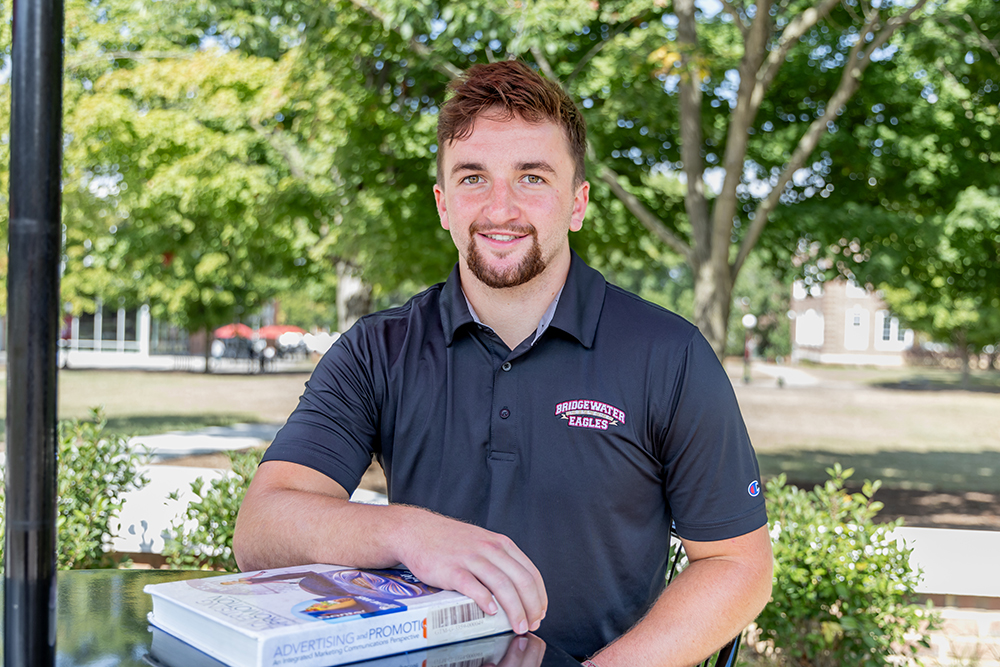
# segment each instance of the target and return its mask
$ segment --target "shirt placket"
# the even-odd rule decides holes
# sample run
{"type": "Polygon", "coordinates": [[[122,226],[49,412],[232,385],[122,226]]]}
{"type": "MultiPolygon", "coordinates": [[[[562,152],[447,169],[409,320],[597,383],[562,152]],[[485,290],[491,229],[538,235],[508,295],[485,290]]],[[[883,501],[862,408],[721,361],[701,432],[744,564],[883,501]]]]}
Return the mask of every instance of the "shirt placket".
{"type": "Polygon", "coordinates": [[[503,532],[504,526],[497,522],[510,520],[510,511],[517,499],[516,486],[519,470],[524,464],[523,438],[518,425],[523,423],[518,400],[519,368],[525,362],[521,357],[525,350],[519,349],[509,352],[494,369],[493,398],[490,414],[491,421],[489,459],[490,480],[489,509],[486,527],[503,532]]]}

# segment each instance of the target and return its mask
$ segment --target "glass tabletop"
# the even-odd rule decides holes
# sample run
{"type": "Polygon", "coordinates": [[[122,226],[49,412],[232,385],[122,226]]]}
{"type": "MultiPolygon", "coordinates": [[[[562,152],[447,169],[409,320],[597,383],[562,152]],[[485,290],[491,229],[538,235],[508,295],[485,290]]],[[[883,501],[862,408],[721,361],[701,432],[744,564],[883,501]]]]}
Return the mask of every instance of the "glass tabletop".
{"type": "MultiPolygon", "coordinates": [[[[154,634],[146,619],[153,605],[150,596],[143,592],[144,585],[182,579],[211,576],[217,573],[198,571],[133,570],[78,570],[58,573],[57,667],[214,667],[223,665],[160,631],[154,634]]],[[[495,664],[505,667],[579,667],[579,663],[560,650],[547,646],[535,636],[527,639],[506,635],[499,637],[421,651],[391,663],[384,660],[357,663],[355,667],[402,667],[409,664],[481,666],[495,664]]]]}

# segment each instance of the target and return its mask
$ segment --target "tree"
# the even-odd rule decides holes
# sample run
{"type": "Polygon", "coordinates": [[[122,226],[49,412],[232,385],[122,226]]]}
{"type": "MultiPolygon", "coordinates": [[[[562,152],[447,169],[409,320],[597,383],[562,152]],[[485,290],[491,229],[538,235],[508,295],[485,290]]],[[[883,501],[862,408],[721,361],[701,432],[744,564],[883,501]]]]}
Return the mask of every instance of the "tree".
{"type": "Polygon", "coordinates": [[[868,278],[878,280],[888,306],[910,326],[939,340],[949,340],[960,355],[963,386],[968,386],[970,352],[1000,343],[1000,187],[986,191],[971,187],[961,193],[954,209],[947,214],[930,219],[913,229],[914,235],[907,246],[917,248],[902,257],[893,257],[869,269],[868,278]]]}
{"type": "MultiPolygon", "coordinates": [[[[389,286],[399,279],[399,266],[411,266],[411,277],[440,276],[447,240],[436,228],[429,195],[434,119],[446,82],[474,62],[509,56],[524,57],[567,88],[582,105],[590,128],[594,206],[601,212],[626,211],[643,224],[641,231],[618,216],[593,221],[591,232],[573,244],[613,254],[618,247],[653,261],[653,255],[686,261],[694,280],[694,319],[719,353],[724,345],[733,284],[776,209],[794,205],[814,195],[827,164],[808,162],[865,78],[871,63],[891,64],[898,31],[921,15],[927,0],[904,4],[833,0],[739,5],[724,2],[719,13],[701,12],[691,0],[676,0],[671,10],[662,2],[621,2],[443,3],[357,0],[333,6],[336,24],[323,21],[304,27],[301,50],[309,71],[336,71],[346,118],[345,136],[328,155],[335,185],[350,201],[341,201],[337,248],[360,258],[367,276],[389,286]],[[684,185],[681,193],[661,185],[664,180],[684,185]],[[649,238],[657,241],[656,253],[649,252],[649,238]]],[[[323,112],[305,101],[296,120],[309,127],[323,112]]]]}
{"type": "Polygon", "coordinates": [[[154,30],[140,15],[113,12],[114,2],[95,8],[111,25],[107,34],[87,23],[91,6],[78,7],[80,23],[69,22],[67,34],[80,37],[67,55],[66,172],[64,191],[66,233],[64,298],[76,311],[91,307],[93,298],[117,299],[122,303],[150,303],[152,314],[193,330],[214,328],[256,308],[279,291],[311,276],[310,244],[318,238],[317,202],[305,183],[295,177],[287,161],[269,141],[262,124],[282,106],[285,70],[280,62],[202,45],[185,47],[187,28],[173,35],[175,41],[158,48],[157,37],[139,51],[126,44],[100,43],[102,36],[154,30]]]}
{"type": "Polygon", "coordinates": [[[802,204],[794,228],[787,219],[776,219],[775,234],[767,245],[772,252],[783,241],[806,259],[806,281],[821,280],[837,273],[882,291],[889,306],[910,326],[953,345],[962,356],[967,377],[969,350],[995,344],[1000,337],[1000,324],[996,312],[998,295],[996,186],[1000,173],[1000,84],[1000,17],[995,0],[952,2],[950,16],[938,16],[909,33],[880,90],[860,92],[851,123],[834,136],[843,143],[838,190],[842,205],[831,209],[829,200],[802,204]]]}

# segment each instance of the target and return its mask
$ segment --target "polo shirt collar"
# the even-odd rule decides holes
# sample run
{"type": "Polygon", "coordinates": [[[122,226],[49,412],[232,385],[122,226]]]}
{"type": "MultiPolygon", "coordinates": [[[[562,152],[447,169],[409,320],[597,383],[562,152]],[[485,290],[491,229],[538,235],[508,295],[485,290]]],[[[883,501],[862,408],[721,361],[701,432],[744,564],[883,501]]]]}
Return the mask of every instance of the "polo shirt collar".
{"type": "MultiPolygon", "coordinates": [[[[559,329],[574,337],[586,348],[592,348],[605,297],[606,281],[600,273],[587,265],[575,252],[571,251],[571,263],[567,278],[559,296],[557,305],[549,327],[559,329]]],[[[450,346],[459,328],[475,321],[461,287],[458,264],[456,263],[441,292],[440,312],[446,346],[450,346]]]]}
{"type": "Polygon", "coordinates": [[[571,251],[571,263],[566,282],[563,288],[557,309],[549,328],[557,328],[574,337],[586,348],[592,348],[604,303],[607,283],[602,274],[587,265],[575,252],[571,251]]]}
{"type": "Polygon", "coordinates": [[[458,330],[463,326],[474,322],[461,287],[461,282],[458,262],[453,268],[441,292],[440,305],[440,311],[445,345],[450,347],[458,330]]]}

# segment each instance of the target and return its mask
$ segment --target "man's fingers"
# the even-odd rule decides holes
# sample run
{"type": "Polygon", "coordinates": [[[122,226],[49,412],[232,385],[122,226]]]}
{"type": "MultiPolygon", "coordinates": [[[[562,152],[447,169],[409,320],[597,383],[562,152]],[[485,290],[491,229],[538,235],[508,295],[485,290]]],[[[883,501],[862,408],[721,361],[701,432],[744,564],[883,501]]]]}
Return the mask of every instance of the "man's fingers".
{"type": "Polygon", "coordinates": [[[520,634],[526,633],[530,625],[528,612],[525,608],[517,588],[503,569],[491,561],[483,558],[478,558],[470,564],[472,574],[491,592],[505,612],[514,631],[520,634]]]}
{"type": "Polygon", "coordinates": [[[498,610],[498,606],[491,591],[475,576],[471,572],[465,571],[453,577],[454,583],[452,589],[472,599],[478,605],[481,610],[490,615],[496,614],[498,610]]]}
{"type": "Polygon", "coordinates": [[[505,611],[515,632],[523,634],[538,627],[545,614],[548,601],[541,575],[527,556],[506,536],[429,512],[414,508],[399,550],[400,561],[425,583],[460,592],[472,599],[487,613],[496,613],[497,605],[505,611]]]}
{"type": "Polygon", "coordinates": [[[510,540],[510,548],[507,549],[507,553],[522,567],[523,571],[527,573],[531,580],[520,582],[519,589],[526,589],[530,588],[538,593],[538,604],[542,612],[541,616],[544,617],[544,612],[547,608],[548,601],[547,594],[542,576],[532,561],[510,540]]]}

